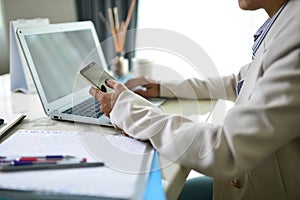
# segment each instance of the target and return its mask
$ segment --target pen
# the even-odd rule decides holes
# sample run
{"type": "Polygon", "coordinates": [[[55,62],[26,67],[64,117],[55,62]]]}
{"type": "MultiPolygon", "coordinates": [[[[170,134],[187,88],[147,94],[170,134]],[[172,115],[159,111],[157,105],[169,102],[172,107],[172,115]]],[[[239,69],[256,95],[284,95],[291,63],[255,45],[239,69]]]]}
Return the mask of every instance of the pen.
{"type": "Polygon", "coordinates": [[[30,161],[14,161],[10,162],[10,165],[13,166],[31,165],[38,165],[53,164],[70,164],[83,163],[87,162],[85,158],[81,159],[74,158],[76,159],[60,160],[59,161],[53,160],[46,160],[30,161]]]}
{"type": "Polygon", "coordinates": [[[70,164],[83,163],[87,161],[84,157],[83,159],[73,158],[75,159],[59,160],[41,160],[33,161],[27,160],[23,161],[17,160],[0,160],[0,167],[3,166],[15,166],[32,165],[36,165],[53,164],[70,164]]]}
{"type": "Polygon", "coordinates": [[[100,167],[104,166],[104,163],[100,162],[92,162],[88,163],[84,162],[85,163],[78,163],[60,164],[44,164],[26,165],[20,165],[16,166],[14,165],[4,166],[0,167],[0,172],[14,172],[21,171],[40,170],[49,170],[60,169],[79,168],[96,167],[100,167]]]}
{"type": "Polygon", "coordinates": [[[47,155],[49,156],[37,157],[21,157],[17,160],[22,161],[31,161],[46,160],[58,160],[67,159],[71,159],[75,158],[74,156],[70,156],[54,155],[47,155]]]}
{"type": "Polygon", "coordinates": [[[15,161],[13,160],[20,161],[30,161],[47,160],[58,160],[67,159],[71,159],[75,158],[75,156],[65,155],[48,155],[44,156],[21,156],[23,157],[13,156],[8,157],[4,156],[0,156],[0,161],[4,161],[2,160],[9,161],[15,161]]]}

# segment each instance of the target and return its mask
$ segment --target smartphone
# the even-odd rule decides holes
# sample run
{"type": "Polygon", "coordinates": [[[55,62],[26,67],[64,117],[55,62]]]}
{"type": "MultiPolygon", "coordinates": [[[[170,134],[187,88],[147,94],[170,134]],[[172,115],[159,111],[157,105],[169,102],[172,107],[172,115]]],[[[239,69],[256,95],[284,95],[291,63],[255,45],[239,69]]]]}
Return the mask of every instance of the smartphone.
{"type": "Polygon", "coordinates": [[[110,89],[106,86],[105,85],[105,80],[108,79],[114,79],[112,76],[101,67],[94,62],[92,62],[86,66],[82,69],[81,68],[80,73],[85,80],[90,84],[95,87],[104,92],[112,91],[112,89],[110,89]]]}

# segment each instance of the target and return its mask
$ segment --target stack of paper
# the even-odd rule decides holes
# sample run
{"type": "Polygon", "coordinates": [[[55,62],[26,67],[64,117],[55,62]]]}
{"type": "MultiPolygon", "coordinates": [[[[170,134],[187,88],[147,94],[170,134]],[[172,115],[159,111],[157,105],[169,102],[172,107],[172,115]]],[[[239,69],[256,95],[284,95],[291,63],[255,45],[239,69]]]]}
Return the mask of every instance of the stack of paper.
{"type": "Polygon", "coordinates": [[[97,133],[82,133],[70,131],[39,131],[21,130],[0,144],[0,156],[15,155],[29,156],[60,155],[70,155],[87,158],[87,162],[100,161],[105,162],[105,167],[81,168],[53,170],[30,171],[22,172],[0,173],[0,198],[6,198],[14,196],[21,192],[21,196],[30,198],[33,195],[63,197],[72,197],[71,199],[81,198],[85,199],[94,198],[133,199],[140,199],[143,195],[149,172],[150,171],[153,152],[147,144],[127,137],[121,136],[106,135],[97,133]],[[6,190],[14,190],[9,192],[6,190]]]}

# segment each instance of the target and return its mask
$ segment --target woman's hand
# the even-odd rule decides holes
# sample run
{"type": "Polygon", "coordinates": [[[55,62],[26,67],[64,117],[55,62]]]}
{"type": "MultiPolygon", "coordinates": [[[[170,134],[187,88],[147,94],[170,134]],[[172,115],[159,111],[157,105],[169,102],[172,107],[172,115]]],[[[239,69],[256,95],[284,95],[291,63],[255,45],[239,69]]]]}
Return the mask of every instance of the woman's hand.
{"type": "Polygon", "coordinates": [[[144,97],[159,97],[160,93],[160,86],[158,82],[151,79],[147,77],[143,76],[144,77],[140,77],[132,79],[125,83],[126,87],[134,91],[135,93],[144,97]]]}
{"type": "Polygon", "coordinates": [[[127,89],[123,84],[111,79],[107,79],[105,82],[106,86],[107,86],[115,91],[113,93],[109,93],[103,92],[103,85],[101,88],[102,91],[98,90],[99,89],[91,88],[88,92],[100,102],[100,110],[102,110],[103,111],[105,115],[109,117],[110,113],[112,110],[118,97],[121,93],[127,89]]]}

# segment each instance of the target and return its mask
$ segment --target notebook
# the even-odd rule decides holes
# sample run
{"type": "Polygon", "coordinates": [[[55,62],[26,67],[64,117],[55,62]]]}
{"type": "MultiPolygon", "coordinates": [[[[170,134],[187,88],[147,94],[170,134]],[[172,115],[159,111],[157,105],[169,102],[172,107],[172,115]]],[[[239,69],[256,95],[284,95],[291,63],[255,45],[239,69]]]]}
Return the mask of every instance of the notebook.
{"type": "Polygon", "coordinates": [[[52,130],[19,130],[1,144],[0,145],[0,155],[9,157],[28,156],[63,155],[69,155],[81,158],[86,158],[87,162],[95,162],[100,161],[105,163],[103,167],[65,169],[51,170],[22,171],[16,172],[0,173],[0,199],[104,199],[137,199],[141,199],[146,188],[149,175],[151,168],[151,162],[153,158],[153,151],[151,147],[148,143],[143,142],[119,135],[100,134],[97,132],[85,132],[52,130]]]}
{"type": "Polygon", "coordinates": [[[57,120],[63,120],[111,126],[110,120],[99,110],[99,102],[89,95],[90,86],[81,79],[78,74],[79,69],[91,61],[95,62],[106,70],[107,68],[106,63],[93,23],[88,20],[83,22],[77,22],[53,24],[35,27],[23,27],[17,29],[17,35],[26,59],[32,77],[44,109],[45,113],[50,117],[57,120]]]}
{"type": "Polygon", "coordinates": [[[4,123],[0,125],[0,139],[2,139],[8,132],[22,121],[26,116],[25,114],[0,114],[0,118],[4,120],[4,123]]]}

